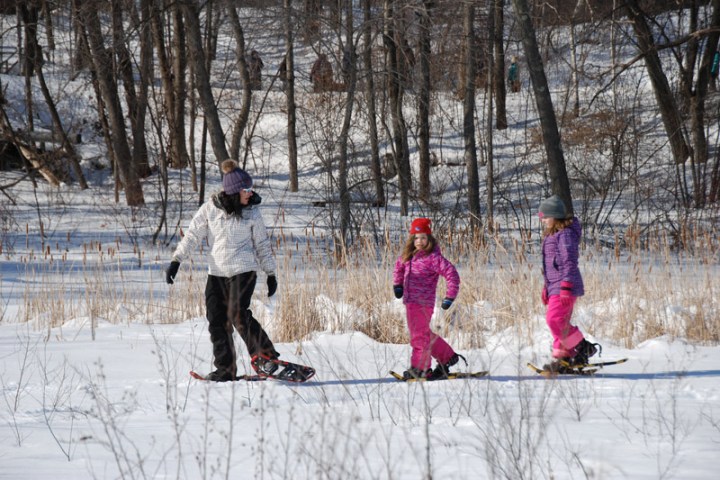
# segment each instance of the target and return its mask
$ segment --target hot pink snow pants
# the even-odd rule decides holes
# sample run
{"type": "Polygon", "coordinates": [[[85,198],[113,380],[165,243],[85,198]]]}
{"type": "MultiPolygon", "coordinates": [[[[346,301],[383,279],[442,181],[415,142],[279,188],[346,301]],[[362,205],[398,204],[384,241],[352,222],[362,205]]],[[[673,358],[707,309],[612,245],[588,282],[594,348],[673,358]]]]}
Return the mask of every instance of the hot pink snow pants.
{"type": "Polygon", "coordinates": [[[570,324],[570,320],[577,297],[571,297],[571,301],[566,305],[561,302],[559,295],[552,295],[549,299],[546,316],[546,321],[553,337],[553,347],[552,356],[555,358],[562,358],[573,357],[575,354],[575,346],[584,338],[578,327],[570,324]]]}
{"type": "Polygon", "coordinates": [[[455,353],[447,342],[433,332],[430,327],[430,323],[435,306],[426,306],[414,304],[406,304],[407,319],[410,336],[410,342],[412,349],[411,366],[425,371],[431,367],[431,358],[435,358],[440,363],[447,363],[455,353]]]}

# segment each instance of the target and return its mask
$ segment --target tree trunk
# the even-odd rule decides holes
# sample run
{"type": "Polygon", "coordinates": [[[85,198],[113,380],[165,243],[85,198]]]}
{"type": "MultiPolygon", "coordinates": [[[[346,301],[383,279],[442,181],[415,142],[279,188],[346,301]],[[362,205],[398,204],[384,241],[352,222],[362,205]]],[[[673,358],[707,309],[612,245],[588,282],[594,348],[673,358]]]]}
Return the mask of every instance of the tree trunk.
{"type": "Polygon", "coordinates": [[[394,4],[396,0],[384,0],[385,29],[383,38],[386,47],[387,63],[387,84],[392,123],[394,152],[394,158],[399,177],[400,201],[400,216],[407,216],[409,212],[409,197],[412,186],[409,161],[409,154],[407,146],[407,132],[402,110],[402,100],[403,92],[400,78],[398,53],[395,23],[394,4]]]}
{"type": "Polygon", "coordinates": [[[464,158],[466,164],[468,180],[468,207],[470,215],[470,223],[473,233],[477,233],[482,226],[480,209],[479,190],[479,178],[475,131],[475,92],[476,58],[475,52],[476,46],[474,25],[475,15],[475,7],[469,2],[464,5],[463,20],[464,25],[465,75],[464,87],[463,116],[464,158]]]}
{"type": "Polygon", "coordinates": [[[543,141],[546,153],[552,193],[560,196],[563,200],[569,213],[573,212],[571,191],[562,148],[560,135],[544,68],[529,10],[527,0],[512,0],[519,26],[521,36],[541,125],[543,141]]]}
{"type": "Polygon", "coordinates": [[[36,71],[38,79],[45,101],[47,107],[51,116],[53,124],[53,128],[61,137],[62,148],[66,154],[72,170],[82,190],[87,189],[88,185],[81,168],[80,163],[80,158],[68,137],[59,114],[56,108],[55,104],[45,80],[44,75],[41,64],[36,71]]]}
{"type": "Polygon", "coordinates": [[[210,80],[210,76],[206,64],[206,57],[203,47],[199,19],[199,13],[194,2],[190,0],[181,0],[181,7],[187,31],[187,38],[197,91],[203,111],[207,120],[208,132],[216,162],[220,162],[230,157],[225,144],[225,137],[220,120],[218,110],[213,97],[210,80]]]}
{"type": "Polygon", "coordinates": [[[350,61],[349,70],[346,99],[342,129],[339,138],[339,165],[338,186],[340,201],[340,235],[342,246],[346,247],[351,244],[350,231],[350,201],[351,197],[348,185],[349,158],[348,149],[348,139],[350,132],[354,102],[356,83],[356,69],[355,48],[353,48],[353,27],[352,0],[345,0],[345,22],[346,44],[349,48],[350,61]]]}
{"type": "Polygon", "coordinates": [[[126,36],[123,21],[123,9],[122,0],[112,0],[111,4],[112,22],[112,31],[113,51],[117,59],[117,69],[122,80],[125,93],[132,135],[133,143],[131,163],[137,174],[141,178],[149,176],[150,172],[145,134],[145,110],[146,99],[140,99],[137,94],[131,57],[125,43],[126,36]]]}
{"type": "Polygon", "coordinates": [[[176,4],[172,7],[175,14],[173,22],[173,36],[172,45],[180,49],[170,53],[166,49],[166,45],[172,43],[165,38],[165,28],[162,19],[168,16],[162,13],[164,8],[162,4],[158,5],[158,0],[149,0],[151,4],[150,23],[150,27],[156,52],[162,85],[164,115],[169,129],[168,142],[168,155],[172,168],[184,168],[187,164],[189,156],[185,142],[184,114],[186,91],[184,84],[185,57],[184,36],[178,40],[176,37],[183,34],[181,19],[179,8],[176,4]],[[170,58],[174,59],[172,64],[170,58]]]}
{"type": "MultiPolygon", "coordinates": [[[[140,124],[144,125],[147,114],[148,105],[149,87],[154,79],[152,34],[149,25],[151,12],[150,5],[150,0],[140,0],[140,15],[135,22],[140,33],[140,61],[138,74],[140,78],[138,89],[138,120],[140,124]]],[[[149,166],[148,152],[146,138],[143,138],[143,160],[145,164],[149,166]]],[[[184,135],[182,138],[184,143],[184,135]]]]}
{"type": "Polygon", "coordinates": [[[189,155],[186,144],[185,123],[185,112],[188,93],[186,75],[188,63],[186,33],[182,12],[176,2],[170,2],[172,21],[172,62],[171,66],[172,72],[171,80],[172,96],[173,101],[170,106],[173,110],[173,119],[171,144],[173,154],[171,160],[175,168],[185,168],[189,161],[189,155]]]}
{"type": "MultiPolygon", "coordinates": [[[[715,157],[709,182],[710,186],[708,194],[708,203],[714,203],[720,200],[720,149],[716,148],[715,151],[715,157]]],[[[720,23],[720,0],[713,0],[713,10],[712,25],[716,27],[715,31],[708,37],[706,51],[712,53],[712,50],[719,51],[720,34],[717,27],[720,23]]],[[[703,65],[706,65],[705,60],[703,60],[703,65]]]]}
{"type": "Polygon", "coordinates": [[[79,2],[83,0],[72,0],[71,5],[72,32],[74,41],[74,47],[75,49],[72,56],[73,73],[75,76],[78,72],[87,67],[89,58],[89,53],[85,35],[82,32],[82,26],[78,20],[79,18],[79,2]]]}
{"type": "MultiPolygon", "coordinates": [[[[487,113],[485,122],[487,143],[486,174],[486,203],[487,207],[486,218],[486,228],[491,234],[494,230],[494,182],[493,113],[494,107],[493,96],[490,92],[487,96],[487,113]]],[[[497,82],[497,77],[503,78],[504,62],[498,62],[495,56],[499,54],[504,56],[502,46],[502,30],[498,38],[496,24],[498,17],[502,18],[502,10],[498,11],[498,4],[504,0],[495,0],[493,12],[488,13],[488,41],[494,44],[493,54],[489,57],[495,68],[488,68],[488,85],[492,85],[495,90],[495,98],[503,98],[503,111],[505,94],[504,82],[497,82]]],[[[505,122],[503,128],[508,128],[504,110],[503,115],[496,118],[497,128],[501,129],[501,120],[505,122]]]]}
{"type": "Polygon", "coordinates": [[[492,75],[493,79],[491,85],[493,85],[496,107],[496,128],[499,130],[507,129],[508,125],[507,120],[505,74],[505,56],[503,40],[504,26],[504,0],[494,0],[493,21],[493,31],[494,59],[493,64],[494,66],[492,75]]]}
{"type": "Polygon", "coordinates": [[[431,167],[430,148],[430,74],[431,34],[432,22],[431,17],[434,0],[423,0],[420,12],[419,43],[420,78],[418,84],[418,115],[419,171],[419,197],[426,202],[430,199],[431,191],[430,171],[431,167]]]}
{"type": "Polygon", "coordinates": [[[111,129],[111,141],[118,170],[124,186],[126,201],[129,206],[139,206],[144,204],[144,197],[141,184],[136,172],[131,163],[131,153],[125,129],[124,116],[120,103],[117,84],[112,73],[110,56],[104,45],[96,2],[92,1],[83,1],[80,6],[80,16],[86,30],[93,65],[111,129]]]}
{"type": "Polygon", "coordinates": [[[644,14],[640,9],[636,0],[627,0],[626,5],[629,19],[637,36],[639,50],[645,55],[645,61],[648,74],[651,81],[665,129],[668,136],[674,160],[678,165],[684,163],[691,154],[683,133],[682,119],[662,66],[651,31],[646,21],[644,14]]]}
{"type": "Polygon", "coordinates": [[[47,43],[48,51],[53,51],[56,49],[55,42],[55,36],[53,23],[52,19],[51,10],[47,0],[41,0],[41,5],[42,15],[45,23],[46,35],[45,35],[47,43]]]}
{"type": "Polygon", "coordinates": [[[230,149],[230,157],[234,159],[239,159],[239,152],[243,134],[248,122],[252,97],[252,90],[248,87],[250,84],[250,77],[247,62],[245,43],[244,32],[235,8],[233,5],[228,5],[227,9],[232,27],[236,37],[236,54],[239,71],[243,86],[243,90],[242,103],[239,115],[234,125],[230,149]]]}
{"type": "Polygon", "coordinates": [[[695,207],[699,208],[704,207],[708,198],[707,191],[706,170],[708,166],[709,152],[708,143],[705,131],[705,106],[710,79],[710,70],[714,54],[717,50],[720,37],[720,0],[713,0],[713,12],[710,26],[711,32],[707,38],[698,73],[691,105],[691,137],[693,142],[694,198],[695,207]]]}
{"type": "Polygon", "coordinates": [[[284,0],[284,5],[286,16],[285,21],[285,45],[286,49],[285,62],[285,72],[286,77],[283,83],[286,87],[287,127],[289,174],[289,188],[290,192],[296,192],[299,190],[298,167],[298,155],[296,125],[296,116],[294,64],[294,46],[292,12],[292,0],[284,0]]]}
{"type": "Polygon", "coordinates": [[[363,34],[364,41],[363,60],[366,78],[365,83],[366,86],[365,91],[368,113],[368,124],[370,144],[370,159],[372,175],[375,188],[376,200],[375,205],[380,206],[385,206],[385,200],[384,187],[379,152],[379,145],[376,118],[375,88],[374,83],[374,72],[372,60],[372,20],[370,4],[372,0],[363,0],[362,4],[363,12],[363,25],[364,29],[363,34]]]}
{"type": "Polygon", "coordinates": [[[38,10],[37,6],[27,4],[30,2],[18,2],[17,8],[18,14],[22,21],[24,33],[24,54],[22,57],[22,73],[27,77],[34,76],[36,70],[42,61],[42,56],[37,39],[38,21],[38,10]]]}
{"type": "Polygon", "coordinates": [[[37,28],[36,23],[37,19],[33,19],[32,11],[28,9],[26,5],[18,3],[17,8],[17,17],[18,45],[24,37],[22,48],[18,48],[18,53],[22,63],[22,73],[24,77],[25,105],[25,114],[27,127],[30,131],[34,130],[34,119],[35,121],[32,80],[31,78],[34,74],[35,57],[37,54],[35,47],[38,44],[37,39],[37,28]],[[27,23],[34,22],[30,25],[27,23]]]}
{"type": "Polygon", "coordinates": [[[321,22],[320,16],[321,10],[321,0],[304,0],[304,20],[302,24],[303,37],[306,44],[311,44],[317,41],[319,37],[321,22]]]}

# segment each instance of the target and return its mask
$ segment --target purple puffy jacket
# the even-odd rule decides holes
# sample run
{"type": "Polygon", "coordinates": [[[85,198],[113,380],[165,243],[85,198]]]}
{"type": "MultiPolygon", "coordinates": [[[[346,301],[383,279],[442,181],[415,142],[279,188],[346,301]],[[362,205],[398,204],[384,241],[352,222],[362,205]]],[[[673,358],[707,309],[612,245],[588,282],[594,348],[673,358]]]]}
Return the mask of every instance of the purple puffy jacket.
{"type": "Polygon", "coordinates": [[[458,272],[449,260],[442,256],[440,248],[436,246],[430,254],[419,250],[409,261],[403,261],[401,256],[396,262],[393,274],[393,285],[402,285],[404,289],[403,304],[415,304],[429,306],[435,306],[437,284],[439,276],[443,276],[447,283],[446,298],[456,299],[459,291],[460,281],[458,272]]]}
{"type": "Polygon", "coordinates": [[[580,222],[577,217],[574,217],[572,223],[567,227],[552,235],[546,236],[542,243],[543,263],[543,273],[548,295],[560,295],[561,282],[570,282],[572,286],[571,292],[573,296],[584,296],[584,287],[582,277],[578,267],[579,245],[582,229],[580,222]]]}

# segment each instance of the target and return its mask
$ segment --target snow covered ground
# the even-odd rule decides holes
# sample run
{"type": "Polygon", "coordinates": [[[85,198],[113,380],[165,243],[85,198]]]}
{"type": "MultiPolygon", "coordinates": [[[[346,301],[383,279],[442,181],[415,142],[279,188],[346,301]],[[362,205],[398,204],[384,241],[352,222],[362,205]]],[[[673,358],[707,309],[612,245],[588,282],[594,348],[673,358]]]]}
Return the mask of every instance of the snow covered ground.
{"type": "MultiPolygon", "coordinates": [[[[716,479],[720,463],[720,346],[702,346],[669,336],[655,337],[628,349],[600,336],[592,339],[603,344],[605,360],[626,357],[630,360],[591,377],[546,380],[527,369],[526,362],[546,362],[551,339],[540,315],[530,320],[532,328],[518,332],[511,328],[484,336],[483,348],[458,350],[468,358],[470,370],[490,370],[488,378],[412,384],[396,383],[386,372],[408,367],[410,346],[380,343],[343,327],[331,312],[345,307],[328,297],[316,298],[327,329],[294,343],[276,343],[284,359],[313,365],[318,373],[309,383],[297,385],[271,381],[212,384],[189,379],[189,370],[210,371],[212,356],[202,305],[202,261],[195,265],[194,280],[185,264],[173,289],[163,283],[163,272],[177,238],[168,246],[150,244],[159,206],[157,177],[145,181],[147,208],[134,211],[113,203],[107,171],[94,172],[93,162],[103,156],[101,139],[78,148],[92,188],[84,193],[68,185],[55,189],[25,180],[8,191],[18,204],[4,207],[0,269],[0,479],[154,478],[207,479],[485,479],[716,479]],[[181,300],[195,313],[175,323],[181,300]],[[45,243],[39,241],[39,222],[44,223],[45,243]],[[91,329],[89,314],[99,323],[91,329]]],[[[300,148],[301,190],[297,195],[287,191],[283,97],[274,91],[257,127],[252,171],[263,199],[264,216],[274,239],[286,234],[301,238],[315,226],[326,235],[324,222],[334,212],[310,207],[313,200],[324,199],[325,178],[311,139],[323,136],[309,127],[300,148]]],[[[543,194],[547,178],[517,178],[513,164],[526,146],[526,124],[536,121],[527,87],[523,92],[508,99],[509,131],[496,133],[498,170],[509,174],[496,218],[507,232],[537,221],[531,208],[516,213],[514,203],[525,197],[534,206],[543,194]]],[[[463,175],[465,167],[450,164],[461,155],[460,108],[449,93],[436,99],[449,114],[435,117],[438,154],[446,164],[433,171],[433,186],[463,175]]],[[[188,186],[188,171],[172,171],[169,235],[176,223],[186,227],[197,197],[188,186]]],[[[62,110],[80,118],[93,115],[89,84],[77,85],[59,76],[48,80],[56,87],[72,85],[62,110]]],[[[583,299],[576,320],[594,322],[615,318],[613,307],[624,303],[619,296],[604,303],[583,299]]],[[[281,291],[312,279],[313,272],[303,272],[301,259],[280,258],[281,291]]],[[[401,237],[408,219],[398,217],[398,198],[393,198],[378,223],[401,237]]],[[[279,300],[257,295],[252,309],[271,331],[279,300]]],[[[3,74],[7,98],[14,107],[23,104],[23,78],[3,74]]],[[[702,295],[719,279],[717,259],[710,252],[708,278],[697,275],[702,295]]],[[[595,269],[583,258],[580,267],[586,277],[615,281],[617,269],[595,269]]],[[[666,293],[670,318],[675,303],[698,292],[681,289],[666,293]]],[[[655,275],[668,260],[664,256],[644,269],[632,270],[633,275],[655,275]]],[[[300,67],[307,72],[316,54],[307,48],[297,56],[300,67]]],[[[668,269],[659,290],[673,285],[680,274],[668,269]]],[[[239,372],[250,370],[244,347],[239,346],[239,372]]],[[[210,170],[208,193],[219,187],[217,170],[210,170]]],[[[618,232],[631,214],[613,212],[618,232]]],[[[2,172],[3,184],[14,182],[21,173],[2,172]]],[[[425,205],[412,204],[412,214],[426,214],[425,205]]],[[[534,294],[516,288],[507,295],[528,297],[534,294]]],[[[678,256],[670,262],[681,271],[686,260],[678,256]]],[[[266,60],[269,66],[279,62],[280,49],[266,60]]],[[[447,205],[453,205],[454,186],[447,187],[447,205]]],[[[305,108],[306,124],[312,127],[313,109],[305,108]]],[[[706,315],[718,309],[711,297],[706,315]]],[[[583,328],[595,336],[603,329],[583,328]]],[[[312,97],[298,96],[312,106],[312,97]]]]}
{"type": "MultiPolygon", "coordinates": [[[[378,343],[359,333],[334,334],[320,333],[303,343],[278,345],[283,358],[309,364],[317,368],[317,376],[305,384],[286,384],[274,381],[213,384],[189,379],[188,370],[209,371],[211,352],[203,317],[176,325],[98,324],[94,341],[89,326],[80,322],[41,332],[30,330],[27,324],[0,324],[0,374],[3,402],[0,410],[1,478],[254,478],[323,479],[511,478],[600,479],[715,478],[720,464],[720,348],[695,346],[659,337],[629,351],[606,343],[604,359],[629,357],[627,364],[610,367],[593,377],[547,380],[530,372],[524,365],[527,360],[541,360],[546,355],[546,338],[538,338],[538,351],[518,348],[512,334],[494,336],[485,349],[465,351],[471,370],[490,369],[489,378],[406,384],[389,379],[386,372],[406,366],[410,347],[378,343]]],[[[240,358],[240,371],[250,371],[246,358],[240,358]]]]}

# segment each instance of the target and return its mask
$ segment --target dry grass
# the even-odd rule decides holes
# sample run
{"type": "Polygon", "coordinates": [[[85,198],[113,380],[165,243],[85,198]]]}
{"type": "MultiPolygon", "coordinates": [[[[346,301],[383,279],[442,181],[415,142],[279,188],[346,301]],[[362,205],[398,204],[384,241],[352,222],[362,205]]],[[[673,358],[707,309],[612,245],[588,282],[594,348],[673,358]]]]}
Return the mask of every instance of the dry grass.
{"type": "MultiPolygon", "coordinates": [[[[659,232],[652,238],[627,235],[628,243],[621,249],[585,244],[580,258],[587,293],[578,303],[575,316],[584,331],[596,338],[609,339],[628,348],[658,336],[682,337],[696,343],[713,344],[720,342],[720,319],[717,236],[711,233],[693,233],[687,230],[680,239],[659,232]],[[678,240],[687,248],[677,253],[678,240]]],[[[404,343],[408,342],[403,306],[392,295],[392,269],[403,239],[388,239],[387,247],[361,243],[346,253],[342,265],[327,254],[329,241],[310,232],[305,240],[283,236],[277,240],[280,286],[272,333],[277,342],[298,341],[320,331],[359,331],[381,342],[404,343]]],[[[128,280],[139,271],[120,261],[118,251],[94,245],[86,249],[80,260],[69,261],[66,254],[54,257],[48,250],[43,259],[28,258],[22,303],[16,321],[31,322],[36,329],[49,329],[79,318],[115,322],[171,323],[204,316],[205,271],[183,264],[176,286],[167,289],[162,272],[157,266],[150,273],[154,278],[140,282],[128,280]]],[[[483,348],[487,336],[508,331],[522,343],[531,343],[539,328],[544,328],[544,308],[539,299],[542,282],[539,241],[495,236],[476,242],[458,233],[440,241],[445,255],[459,267],[462,281],[461,293],[450,312],[438,312],[436,328],[451,335],[459,348],[483,348]],[[453,329],[448,328],[449,320],[455,320],[453,329]]],[[[444,284],[441,280],[438,295],[444,295],[444,284]]]]}

